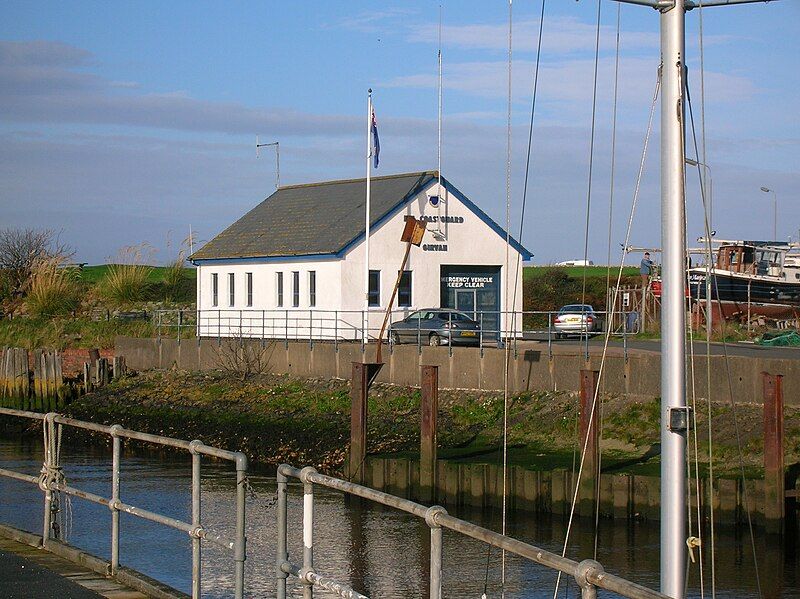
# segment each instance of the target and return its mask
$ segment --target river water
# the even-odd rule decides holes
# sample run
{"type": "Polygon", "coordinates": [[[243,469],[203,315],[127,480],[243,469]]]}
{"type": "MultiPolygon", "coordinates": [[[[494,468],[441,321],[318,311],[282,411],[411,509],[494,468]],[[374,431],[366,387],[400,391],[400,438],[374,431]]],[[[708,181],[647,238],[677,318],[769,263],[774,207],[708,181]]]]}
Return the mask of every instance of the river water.
{"type": "MultiPolygon", "coordinates": [[[[391,509],[348,501],[339,493],[317,489],[316,500],[315,566],[318,570],[374,598],[414,598],[427,596],[428,560],[428,529],[422,521],[391,509]]],[[[126,447],[122,462],[121,499],[127,503],[188,521],[190,517],[191,462],[186,456],[145,452],[130,453],[126,447]]],[[[191,581],[191,543],[185,534],[122,513],[121,518],[121,563],[188,593],[191,581]]],[[[658,524],[600,521],[597,558],[608,571],[657,589],[659,551],[658,524]]],[[[246,595],[250,597],[275,597],[275,478],[251,474],[255,495],[248,500],[247,529],[246,595]]],[[[488,598],[501,597],[501,554],[477,542],[445,530],[443,595],[449,598],[480,598],[485,589],[488,598]]],[[[721,528],[716,539],[716,598],[759,597],[750,537],[746,529],[721,528]]],[[[755,543],[762,597],[800,597],[800,569],[794,554],[756,528],[755,543]]],[[[234,527],[235,475],[230,466],[204,459],[202,485],[203,522],[207,529],[230,534],[234,527]]],[[[68,542],[103,558],[110,559],[110,511],[74,497],[64,522],[68,542]]],[[[110,450],[70,444],[66,441],[61,458],[70,485],[105,496],[110,496],[110,450]]],[[[0,477],[0,522],[41,533],[43,496],[36,486],[0,477]]],[[[505,598],[553,597],[556,576],[553,572],[509,555],[506,560],[505,598]]],[[[566,522],[560,517],[521,513],[508,519],[508,534],[552,551],[561,552],[566,522]]],[[[232,597],[233,561],[226,551],[203,544],[203,597],[232,597]]],[[[37,439],[0,440],[0,467],[37,475],[42,463],[41,442],[37,439]]],[[[301,563],[302,489],[294,484],[289,493],[290,561],[301,563]]],[[[593,555],[594,524],[579,519],[571,534],[569,556],[579,560],[593,555]]],[[[499,512],[465,511],[455,515],[499,531],[499,512]]],[[[691,569],[689,597],[702,597],[696,565],[691,569]]],[[[575,583],[563,578],[559,597],[579,597],[575,583]]],[[[290,582],[292,597],[301,597],[300,586],[290,582]]],[[[710,597],[711,584],[706,573],[704,596],[710,597]]],[[[318,592],[317,597],[333,596],[318,592]]]]}

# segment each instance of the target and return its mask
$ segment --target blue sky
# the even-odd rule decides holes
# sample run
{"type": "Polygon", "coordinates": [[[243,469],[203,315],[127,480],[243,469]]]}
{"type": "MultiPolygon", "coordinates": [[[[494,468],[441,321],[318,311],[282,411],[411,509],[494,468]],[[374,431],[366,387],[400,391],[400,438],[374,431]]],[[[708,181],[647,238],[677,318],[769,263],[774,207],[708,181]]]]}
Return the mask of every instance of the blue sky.
{"type": "MultiPolygon", "coordinates": [[[[281,183],[363,176],[366,88],[373,87],[382,143],[380,174],[436,168],[436,64],[438,3],[404,3],[4,2],[0,14],[0,226],[51,227],[77,249],[76,259],[94,263],[112,259],[122,247],[147,242],[153,249],[153,261],[168,262],[191,225],[201,240],[210,238],[267,195],[274,187],[274,157],[268,150],[255,159],[254,140],[281,141],[281,183]]],[[[779,205],[778,237],[797,239],[800,222],[800,122],[796,112],[800,99],[800,1],[782,0],[770,3],[707,9],[703,14],[708,165],[713,176],[714,226],[720,237],[770,238],[773,205],[760,186],[776,189],[779,205]]],[[[545,17],[540,87],[523,243],[532,250],[538,263],[581,257],[587,195],[596,1],[549,0],[545,17]]],[[[505,223],[506,57],[508,7],[505,2],[443,2],[444,110],[443,174],[500,223],[505,223]]],[[[612,236],[615,256],[624,233],[643,143],[658,60],[658,14],[649,8],[622,6],[620,80],[612,236]]],[[[606,260],[610,195],[611,120],[617,3],[603,0],[596,141],[591,192],[590,258],[599,263],[606,260]]],[[[517,234],[540,1],[514,3],[512,231],[517,234]]],[[[658,135],[650,143],[632,243],[659,246],[658,135]]],[[[700,108],[698,10],[687,16],[687,51],[698,128],[700,108]]],[[[690,240],[702,231],[699,194],[692,175],[687,198],[690,240]]]]}

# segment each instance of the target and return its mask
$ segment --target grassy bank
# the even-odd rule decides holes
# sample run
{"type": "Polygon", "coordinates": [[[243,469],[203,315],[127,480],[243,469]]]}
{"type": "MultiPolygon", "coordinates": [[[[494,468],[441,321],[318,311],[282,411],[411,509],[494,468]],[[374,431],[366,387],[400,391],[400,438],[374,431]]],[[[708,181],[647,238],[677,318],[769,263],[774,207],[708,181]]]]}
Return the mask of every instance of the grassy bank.
{"type": "MultiPolygon", "coordinates": [[[[233,450],[242,450],[258,462],[269,465],[287,462],[299,465],[313,465],[330,473],[342,467],[349,442],[350,406],[347,382],[334,380],[298,380],[274,376],[255,377],[245,382],[226,372],[196,373],[154,371],[118,381],[71,404],[68,410],[74,417],[182,438],[195,438],[233,450]]],[[[537,469],[572,468],[577,457],[577,396],[569,393],[535,392],[511,397],[509,408],[509,457],[511,464],[537,469]]],[[[502,394],[440,390],[439,440],[441,458],[499,464],[503,405],[502,394]]],[[[603,401],[603,471],[655,475],[659,474],[659,401],[639,402],[610,396],[603,401]]],[[[367,450],[370,454],[413,457],[419,449],[419,389],[376,384],[370,394],[367,450]]],[[[713,404],[712,409],[716,475],[738,477],[739,461],[734,418],[730,406],[713,404]]],[[[762,448],[760,406],[742,405],[737,407],[738,432],[743,444],[743,464],[748,476],[761,476],[762,448]]],[[[800,409],[786,408],[787,465],[800,461],[800,409]]],[[[707,469],[706,407],[698,404],[701,472],[707,469]]]]}
{"type": "Polygon", "coordinates": [[[149,319],[129,321],[113,320],[93,320],[87,317],[21,318],[0,321],[0,346],[20,347],[30,350],[41,348],[67,349],[108,348],[113,347],[115,336],[120,335],[139,337],[155,337],[155,330],[149,319]]]}

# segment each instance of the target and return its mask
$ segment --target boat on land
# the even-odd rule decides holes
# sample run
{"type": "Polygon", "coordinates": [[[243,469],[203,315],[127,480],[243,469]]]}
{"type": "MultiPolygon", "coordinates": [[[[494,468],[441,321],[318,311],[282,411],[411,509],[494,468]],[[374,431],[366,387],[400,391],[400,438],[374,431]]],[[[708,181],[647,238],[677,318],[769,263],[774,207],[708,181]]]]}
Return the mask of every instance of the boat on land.
{"type": "Polygon", "coordinates": [[[691,297],[704,300],[709,296],[714,306],[724,318],[730,319],[750,314],[779,319],[797,318],[800,314],[800,255],[794,252],[798,245],[779,241],[719,240],[712,269],[705,266],[690,268],[688,272],[691,297]]]}

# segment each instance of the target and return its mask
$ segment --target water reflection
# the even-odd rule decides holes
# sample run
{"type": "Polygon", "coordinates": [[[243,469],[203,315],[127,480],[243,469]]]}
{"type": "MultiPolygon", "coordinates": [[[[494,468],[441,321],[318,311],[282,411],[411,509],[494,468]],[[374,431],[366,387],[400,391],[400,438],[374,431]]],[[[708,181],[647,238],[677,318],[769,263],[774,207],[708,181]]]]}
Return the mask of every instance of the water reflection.
{"type": "MultiPolygon", "coordinates": [[[[428,530],[423,522],[390,509],[346,498],[336,492],[317,491],[315,557],[317,569],[373,597],[410,598],[428,596],[428,530]]],[[[125,502],[188,521],[190,512],[190,462],[187,456],[124,454],[121,495],[125,502]]],[[[191,544],[185,534],[123,514],[121,520],[121,563],[187,592],[191,582],[191,544]]],[[[600,522],[598,559],[610,571],[654,588],[658,585],[659,538],[657,524],[600,522]]],[[[253,598],[275,595],[275,481],[268,476],[251,476],[255,496],[248,501],[246,593],[253,598]]],[[[451,532],[444,531],[444,596],[450,598],[480,597],[485,588],[488,597],[500,597],[501,556],[484,545],[451,532]]],[[[757,597],[756,576],[746,529],[722,529],[717,540],[717,598],[757,597]]],[[[203,522],[208,529],[230,535],[234,529],[234,474],[226,464],[203,461],[203,522]]],[[[756,548],[759,559],[761,583],[764,597],[800,597],[797,563],[793,552],[784,551],[757,532],[756,548]]],[[[108,559],[110,555],[110,514],[108,509],[75,499],[72,503],[71,524],[66,523],[70,543],[108,559]]],[[[107,497],[110,493],[110,453],[103,449],[69,446],[62,452],[67,480],[75,486],[107,497]]],[[[41,530],[41,494],[35,486],[0,478],[0,522],[37,532],[41,530]]],[[[508,555],[504,596],[511,598],[553,597],[555,573],[508,555]]],[[[565,527],[563,518],[519,513],[509,518],[508,533],[549,550],[560,551],[565,527]]],[[[228,597],[233,593],[233,562],[230,552],[204,543],[203,558],[203,594],[209,597],[228,597]]],[[[37,475],[43,455],[36,441],[0,441],[1,466],[37,475]]],[[[290,558],[297,564],[301,559],[302,488],[298,485],[289,486],[290,558]]],[[[590,556],[594,545],[593,523],[580,520],[573,529],[570,556],[578,560],[590,556]]],[[[498,512],[463,511],[460,516],[498,531],[500,525],[498,512]]],[[[698,574],[694,568],[690,579],[690,597],[700,597],[698,574]]],[[[569,582],[561,596],[578,597],[574,583],[569,582]]],[[[290,580],[291,596],[301,597],[301,587],[290,580]]]]}

